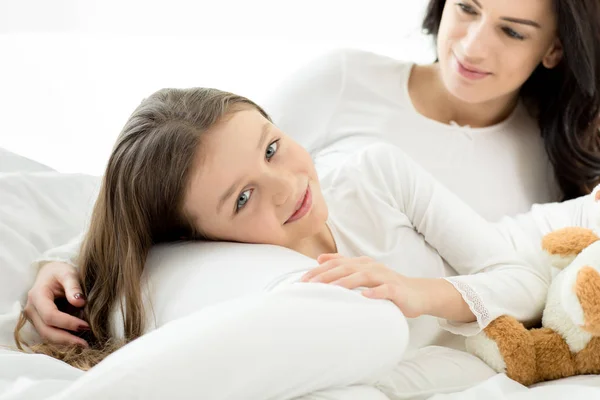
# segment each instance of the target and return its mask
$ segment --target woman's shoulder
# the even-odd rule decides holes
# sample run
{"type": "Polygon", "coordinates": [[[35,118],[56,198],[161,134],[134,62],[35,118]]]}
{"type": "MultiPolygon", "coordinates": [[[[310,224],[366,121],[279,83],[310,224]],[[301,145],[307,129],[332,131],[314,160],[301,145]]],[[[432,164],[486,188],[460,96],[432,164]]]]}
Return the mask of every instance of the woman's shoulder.
{"type": "Polygon", "coordinates": [[[371,51],[353,48],[338,48],[319,55],[308,62],[302,69],[305,74],[318,75],[338,74],[346,78],[356,77],[363,81],[372,78],[384,79],[408,73],[414,64],[413,62],[400,60],[390,56],[381,54],[371,51]]]}
{"type": "Polygon", "coordinates": [[[371,51],[366,50],[346,48],[338,50],[331,55],[337,57],[341,60],[344,71],[348,77],[356,76],[362,81],[373,79],[376,80],[389,81],[390,78],[397,82],[399,76],[405,75],[409,73],[414,63],[371,51]]]}

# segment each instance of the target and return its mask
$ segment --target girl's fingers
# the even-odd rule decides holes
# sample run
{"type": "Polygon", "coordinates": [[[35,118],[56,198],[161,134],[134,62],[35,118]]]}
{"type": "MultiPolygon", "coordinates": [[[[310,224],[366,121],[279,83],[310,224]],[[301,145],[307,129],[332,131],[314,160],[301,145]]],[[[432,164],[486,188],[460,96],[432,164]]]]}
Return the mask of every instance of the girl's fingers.
{"type": "Polygon", "coordinates": [[[354,289],[360,287],[366,287],[370,288],[379,286],[383,282],[375,274],[369,273],[365,271],[357,271],[357,272],[344,276],[332,282],[334,285],[343,287],[349,289],[354,289]]]}
{"type": "Polygon", "coordinates": [[[394,289],[392,285],[386,284],[382,284],[363,291],[362,294],[367,297],[375,299],[382,299],[393,300],[394,289]]]}
{"type": "Polygon", "coordinates": [[[319,256],[318,255],[317,262],[320,264],[322,264],[333,259],[335,259],[344,258],[338,253],[326,253],[319,256]]]}
{"type": "Polygon", "coordinates": [[[316,277],[332,269],[345,265],[353,265],[357,270],[358,267],[365,268],[367,264],[371,264],[372,260],[367,257],[350,258],[344,257],[336,253],[329,254],[324,254],[319,256],[318,260],[321,264],[317,267],[309,271],[302,276],[300,280],[302,282],[322,282],[327,283],[332,281],[325,282],[320,279],[316,281],[312,280],[316,277]]]}
{"type": "Polygon", "coordinates": [[[319,275],[331,269],[335,268],[348,261],[342,257],[334,258],[328,261],[323,263],[317,267],[312,269],[303,275],[300,282],[307,282],[319,275]]]}
{"type": "Polygon", "coordinates": [[[352,274],[356,272],[356,268],[351,266],[343,265],[325,271],[315,276],[309,280],[309,282],[318,283],[330,283],[338,280],[352,274]]]}

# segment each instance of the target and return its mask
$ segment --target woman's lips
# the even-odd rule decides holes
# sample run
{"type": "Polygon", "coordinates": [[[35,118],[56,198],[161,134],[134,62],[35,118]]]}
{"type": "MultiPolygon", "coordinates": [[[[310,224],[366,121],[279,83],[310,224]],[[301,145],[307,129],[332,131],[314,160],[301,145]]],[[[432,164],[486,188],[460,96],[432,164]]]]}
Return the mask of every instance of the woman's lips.
{"type": "Polygon", "coordinates": [[[480,70],[468,65],[463,64],[455,55],[454,59],[456,63],[456,68],[458,73],[462,76],[470,80],[479,80],[491,75],[491,73],[480,70]]]}

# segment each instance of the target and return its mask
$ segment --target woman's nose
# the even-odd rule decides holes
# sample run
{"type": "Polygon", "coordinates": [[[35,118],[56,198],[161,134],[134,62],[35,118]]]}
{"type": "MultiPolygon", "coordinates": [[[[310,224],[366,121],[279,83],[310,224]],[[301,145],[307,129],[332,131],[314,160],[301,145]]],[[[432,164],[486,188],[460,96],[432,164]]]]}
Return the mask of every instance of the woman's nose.
{"type": "Polygon", "coordinates": [[[462,54],[465,58],[465,61],[472,64],[477,64],[487,57],[486,55],[492,45],[491,41],[492,39],[492,35],[490,35],[490,30],[489,23],[482,19],[474,21],[469,27],[465,35],[461,41],[462,54]]]}

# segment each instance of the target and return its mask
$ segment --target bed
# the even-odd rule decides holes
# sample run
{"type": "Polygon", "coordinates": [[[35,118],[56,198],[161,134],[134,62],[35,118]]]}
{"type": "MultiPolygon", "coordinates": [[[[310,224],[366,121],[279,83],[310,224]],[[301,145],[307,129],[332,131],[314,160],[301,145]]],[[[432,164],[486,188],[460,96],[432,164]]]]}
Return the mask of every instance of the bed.
{"type": "MultiPolygon", "coordinates": [[[[86,374],[47,356],[25,354],[14,350],[12,331],[36,272],[31,262],[48,249],[64,244],[84,229],[100,182],[98,177],[81,174],[65,174],[0,148],[0,400],[69,399],[282,399],[324,400],[449,399],[579,399],[600,398],[600,376],[580,376],[525,388],[501,374],[496,374],[478,359],[458,350],[434,346],[411,351],[409,323],[391,303],[366,299],[355,292],[327,285],[297,283],[299,276],[314,265],[312,260],[283,248],[229,243],[194,243],[159,246],[153,250],[147,264],[145,300],[148,309],[147,334],[115,353],[86,374]]],[[[28,325],[26,334],[35,340],[35,334],[28,325]]]]}

